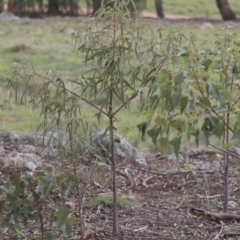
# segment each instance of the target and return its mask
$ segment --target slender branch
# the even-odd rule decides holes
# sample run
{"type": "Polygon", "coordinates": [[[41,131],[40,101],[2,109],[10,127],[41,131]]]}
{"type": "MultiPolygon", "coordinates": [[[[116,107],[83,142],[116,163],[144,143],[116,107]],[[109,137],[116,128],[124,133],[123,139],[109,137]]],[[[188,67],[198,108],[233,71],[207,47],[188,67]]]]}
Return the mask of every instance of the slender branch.
{"type": "Polygon", "coordinates": [[[218,118],[227,128],[228,129],[233,133],[234,131],[230,126],[227,122],[226,124],[226,120],[225,122],[221,117],[216,111],[216,110],[212,108],[208,109],[203,107],[201,107],[207,111],[212,111],[218,118]]]}
{"type": "Polygon", "coordinates": [[[126,100],[123,104],[112,113],[114,117],[127,103],[136,97],[137,97],[139,90],[138,90],[134,93],[133,93],[131,97],[126,100]]]}
{"type": "Polygon", "coordinates": [[[100,112],[102,113],[108,117],[108,113],[107,113],[92,103],[86,99],[82,97],[74,92],[66,88],[65,89],[66,91],[75,96],[79,98],[91,106],[96,109],[100,112]]]}
{"type": "Polygon", "coordinates": [[[212,144],[209,144],[210,146],[224,153],[227,153],[232,156],[238,159],[240,158],[239,156],[231,152],[220,148],[212,144]]]}
{"type": "MultiPolygon", "coordinates": [[[[108,113],[107,113],[92,103],[78,94],[66,88],[63,89],[65,90],[69,93],[79,98],[83,101],[90,105],[91,106],[96,109],[100,112],[107,116],[108,116],[108,113]]],[[[32,72],[28,70],[26,70],[27,72],[32,73],[37,76],[46,80],[51,81],[51,79],[41,75],[42,74],[35,73],[37,72],[32,72]]],[[[62,86],[59,87],[63,88],[62,86]]]]}

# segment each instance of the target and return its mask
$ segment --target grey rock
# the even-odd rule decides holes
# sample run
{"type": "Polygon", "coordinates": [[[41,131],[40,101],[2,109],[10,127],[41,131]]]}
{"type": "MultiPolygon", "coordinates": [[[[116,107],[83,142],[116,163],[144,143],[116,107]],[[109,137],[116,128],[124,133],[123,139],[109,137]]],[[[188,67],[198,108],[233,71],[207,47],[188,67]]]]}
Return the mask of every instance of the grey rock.
{"type": "Polygon", "coordinates": [[[238,203],[234,201],[229,201],[228,204],[229,207],[233,208],[237,208],[238,207],[238,203]]]}
{"type": "Polygon", "coordinates": [[[41,159],[38,155],[30,153],[20,153],[16,151],[14,151],[9,154],[8,155],[8,159],[9,163],[13,163],[16,166],[29,168],[27,169],[34,171],[36,168],[41,166],[41,159]]]}
{"type": "Polygon", "coordinates": [[[36,147],[31,145],[23,145],[25,146],[21,146],[21,152],[24,153],[36,153],[36,147]]]}
{"type": "MultiPolygon", "coordinates": [[[[167,158],[169,160],[171,160],[176,161],[177,159],[176,155],[174,154],[176,153],[172,153],[168,155],[167,158]]],[[[177,160],[183,160],[183,157],[180,153],[179,155],[179,159],[177,160]]]]}
{"type": "Polygon", "coordinates": [[[50,157],[54,157],[58,156],[58,150],[54,148],[44,148],[41,152],[41,157],[46,158],[50,157]]]}
{"type": "MultiPolygon", "coordinates": [[[[126,138],[117,133],[114,133],[115,153],[117,162],[128,162],[132,164],[136,164],[147,165],[146,161],[142,153],[129,143],[126,138]]],[[[91,139],[93,143],[94,143],[105,151],[109,151],[110,141],[110,134],[108,130],[105,134],[105,130],[104,129],[96,132],[92,134],[91,139]]]]}
{"type": "Polygon", "coordinates": [[[1,145],[0,147],[0,155],[4,153],[5,151],[5,150],[1,145]]]}
{"type": "Polygon", "coordinates": [[[66,135],[64,131],[60,129],[52,129],[45,133],[39,133],[35,135],[35,142],[37,145],[41,145],[44,146],[57,148],[58,147],[63,146],[67,144],[67,139],[66,135]]]}
{"type": "Polygon", "coordinates": [[[239,148],[235,146],[231,146],[229,149],[229,151],[236,154],[240,156],[240,148],[239,148]]]}
{"type": "Polygon", "coordinates": [[[220,163],[218,162],[220,161],[214,160],[216,161],[211,162],[213,163],[207,162],[202,163],[201,168],[201,169],[205,170],[220,171],[221,167],[220,163]]]}

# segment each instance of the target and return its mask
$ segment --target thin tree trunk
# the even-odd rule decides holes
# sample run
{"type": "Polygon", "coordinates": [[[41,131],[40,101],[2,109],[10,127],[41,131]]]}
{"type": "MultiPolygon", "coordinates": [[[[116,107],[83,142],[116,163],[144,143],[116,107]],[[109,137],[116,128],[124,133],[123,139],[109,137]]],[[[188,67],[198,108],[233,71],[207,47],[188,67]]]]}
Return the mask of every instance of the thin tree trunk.
{"type": "Polygon", "coordinates": [[[8,0],[8,11],[14,13],[18,12],[17,11],[17,7],[18,3],[17,5],[17,0],[8,0]]]}
{"type": "Polygon", "coordinates": [[[162,0],[155,0],[155,6],[157,14],[160,18],[164,18],[164,12],[162,2],[162,0]]]}
{"type": "Polygon", "coordinates": [[[116,239],[118,235],[118,219],[117,200],[117,191],[116,172],[116,167],[115,150],[114,137],[114,133],[113,118],[114,120],[113,111],[113,87],[111,83],[110,95],[109,98],[110,102],[109,103],[109,121],[110,127],[109,131],[110,135],[110,140],[111,148],[110,146],[111,152],[111,161],[112,173],[113,201],[113,231],[114,239],[116,239]]]}
{"type": "Polygon", "coordinates": [[[55,15],[59,13],[59,1],[57,0],[49,0],[48,5],[48,13],[51,15],[55,15]]]}
{"type": "Polygon", "coordinates": [[[219,10],[221,14],[223,20],[226,21],[233,21],[237,19],[235,14],[232,10],[229,4],[228,0],[216,0],[216,3],[219,10]]]}
{"type": "Polygon", "coordinates": [[[95,15],[100,8],[101,6],[101,2],[103,1],[99,0],[92,0],[93,3],[92,4],[93,8],[92,15],[95,15]]]}
{"type": "Polygon", "coordinates": [[[0,12],[2,12],[4,5],[4,1],[2,0],[0,0],[0,12]]]}

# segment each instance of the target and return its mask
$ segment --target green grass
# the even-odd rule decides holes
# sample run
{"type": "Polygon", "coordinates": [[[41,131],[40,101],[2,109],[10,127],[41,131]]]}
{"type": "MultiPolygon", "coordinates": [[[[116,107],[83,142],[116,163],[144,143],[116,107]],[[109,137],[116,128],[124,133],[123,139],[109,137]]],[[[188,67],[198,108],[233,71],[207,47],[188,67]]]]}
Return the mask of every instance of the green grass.
{"type": "MultiPolygon", "coordinates": [[[[84,56],[77,53],[74,43],[70,35],[72,30],[79,22],[80,18],[46,18],[42,20],[36,19],[31,20],[25,19],[14,22],[5,22],[1,25],[0,50],[0,87],[0,131],[7,131],[11,130],[21,133],[34,133],[42,119],[39,116],[39,110],[32,111],[22,106],[16,106],[13,99],[9,102],[6,88],[7,84],[6,77],[7,73],[15,63],[27,64],[29,66],[33,65],[36,72],[44,74],[49,70],[55,71],[65,79],[78,79],[82,71],[85,67],[82,61],[84,56]]],[[[121,111],[118,116],[116,122],[119,132],[126,137],[135,145],[139,147],[148,147],[154,151],[155,149],[149,138],[147,142],[142,143],[136,126],[145,119],[139,112],[140,108],[140,103],[136,101],[131,104],[131,112],[125,111],[121,111]]],[[[172,25],[168,23],[164,23],[163,28],[168,29],[177,30],[181,29],[187,35],[192,31],[196,37],[198,44],[204,44],[204,46],[211,46],[215,39],[214,34],[221,29],[221,25],[217,26],[214,30],[204,29],[200,29],[196,23],[192,24],[180,23],[172,25]]],[[[82,118],[88,119],[92,123],[98,124],[97,118],[93,116],[96,112],[90,109],[87,105],[82,104],[82,118]]],[[[99,128],[106,127],[108,124],[107,119],[103,119],[99,128]]],[[[159,22],[153,22],[157,25],[162,24],[159,22]]],[[[235,31],[238,32],[237,26],[235,31]]]]}
{"type": "MultiPolygon", "coordinates": [[[[211,0],[163,0],[163,6],[165,14],[173,14],[190,16],[197,17],[201,17],[214,18],[221,19],[221,15],[220,15],[216,4],[215,1],[211,0]]],[[[232,9],[236,14],[239,18],[240,16],[240,1],[238,0],[231,0],[229,2],[232,9]]],[[[155,11],[155,1],[153,0],[149,0],[151,1],[147,1],[147,11],[155,11]]]]}

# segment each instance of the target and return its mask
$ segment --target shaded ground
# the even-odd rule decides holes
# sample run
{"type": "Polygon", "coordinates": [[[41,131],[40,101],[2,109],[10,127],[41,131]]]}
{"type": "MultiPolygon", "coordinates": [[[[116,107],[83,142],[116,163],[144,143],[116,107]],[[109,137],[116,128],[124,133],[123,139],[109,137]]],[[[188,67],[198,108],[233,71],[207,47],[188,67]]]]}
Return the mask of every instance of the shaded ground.
{"type": "MultiPolygon", "coordinates": [[[[118,166],[118,175],[117,180],[119,192],[125,197],[129,199],[133,199],[141,202],[142,206],[138,208],[119,208],[119,224],[122,236],[118,239],[159,239],[163,240],[168,239],[205,239],[239,239],[240,233],[240,220],[230,216],[229,219],[221,219],[221,215],[216,217],[210,213],[217,213],[221,212],[223,204],[223,175],[221,170],[223,165],[221,154],[218,156],[218,160],[215,161],[217,168],[209,166],[208,161],[208,155],[200,149],[191,153],[182,155],[180,161],[172,160],[159,154],[147,157],[148,166],[144,168],[129,166],[118,166]]],[[[85,231],[85,240],[98,239],[114,239],[111,234],[112,230],[112,212],[111,207],[103,204],[94,209],[84,206],[82,214],[87,224],[85,231]]],[[[229,212],[236,214],[240,213],[240,193],[239,182],[240,178],[239,167],[232,158],[229,177],[230,185],[230,197],[229,212]]],[[[23,151],[24,146],[28,145],[34,146],[34,142],[32,137],[27,136],[17,139],[11,138],[9,134],[1,134],[0,137],[1,146],[4,150],[6,154],[12,151],[23,151]]],[[[83,199],[84,203],[89,202],[92,196],[100,195],[111,192],[111,182],[108,168],[103,166],[106,179],[105,181],[99,180],[100,178],[95,177],[93,186],[86,193],[83,199]]],[[[26,239],[35,239],[39,234],[39,225],[32,222],[26,228],[26,239]]],[[[69,194],[69,201],[75,204],[71,208],[71,215],[78,216],[77,206],[78,202],[76,191],[69,194]]],[[[52,158],[51,160],[43,159],[44,166],[53,165],[57,170],[56,162],[59,158],[52,158]]],[[[7,229],[3,229],[3,239],[21,239],[23,238],[10,236],[7,229]]],[[[70,239],[80,239],[80,228],[76,227],[75,231],[70,239]]],[[[0,154],[0,164],[2,169],[6,155],[0,154]]],[[[12,168],[11,172],[18,171],[23,172],[28,170],[23,168],[12,168]]],[[[0,184],[5,183],[6,177],[0,173],[0,184]]],[[[56,231],[55,239],[62,239],[56,231]]],[[[84,166],[88,166],[87,161],[84,166]]],[[[79,169],[83,164],[81,162],[79,169]]]]}

